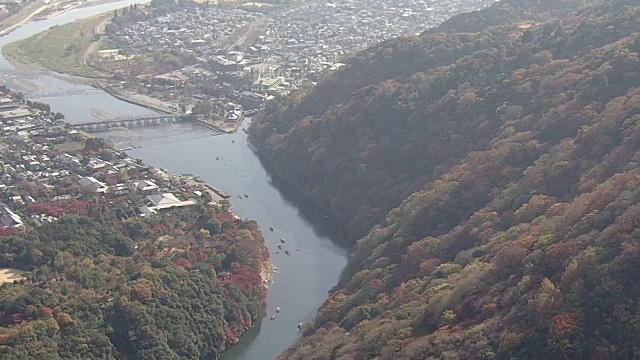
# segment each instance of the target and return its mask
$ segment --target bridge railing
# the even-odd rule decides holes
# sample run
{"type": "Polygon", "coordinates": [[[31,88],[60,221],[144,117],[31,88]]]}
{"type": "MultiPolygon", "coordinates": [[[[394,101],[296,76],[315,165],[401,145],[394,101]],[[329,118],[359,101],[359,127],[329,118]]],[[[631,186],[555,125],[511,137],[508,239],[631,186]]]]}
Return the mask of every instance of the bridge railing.
{"type": "Polygon", "coordinates": [[[87,122],[71,124],[71,127],[77,128],[82,127],[88,127],[95,126],[112,124],[117,123],[127,123],[153,120],[174,119],[175,122],[182,121],[193,121],[206,117],[199,115],[159,115],[155,116],[129,117],[117,118],[113,118],[105,120],[100,120],[91,122],[87,122]]]}
{"type": "Polygon", "coordinates": [[[68,96],[72,95],[93,94],[98,94],[104,91],[100,89],[90,88],[92,89],[70,90],[59,91],[45,92],[39,92],[27,93],[26,96],[30,99],[37,99],[59,97],[68,96]]]}

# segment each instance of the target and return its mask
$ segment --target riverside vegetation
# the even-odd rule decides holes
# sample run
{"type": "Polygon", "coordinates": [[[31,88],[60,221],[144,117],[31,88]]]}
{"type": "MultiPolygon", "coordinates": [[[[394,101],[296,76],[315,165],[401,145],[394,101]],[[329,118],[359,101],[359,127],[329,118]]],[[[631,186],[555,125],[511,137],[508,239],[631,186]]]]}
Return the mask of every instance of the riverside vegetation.
{"type": "Polygon", "coordinates": [[[53,205],[34,205],[30,212],[60,215],[58,222],[0,238],[0,266],[26,270],[25,279],[0,285],[0,353],[4,359],[70,359],[113,359],[125,356],[130,359],[187,359],[216,358],[262,315],[265,293],[260,276],[261,264],[267,256],[263,241],[255,223],[235,220],[225,211],[186,209],[172,211],[171,215],[146,221],[118,219],[119,215],[105,204],[96,205],[94,201],[74,201],[63,208],[53,205]]]}
{"type": "Polygon", "coordinates": [[[20,220],[16,227],[0,226],[0,359],[218,359],[225,349],[264,316],[269,253],[255,221],[241,220],[230,211],[227,200],[215,201],[213,195],[198,181],[157,170],[114,150],[103,139],[87,138],[62,126],[62,114],[51,113],[48,105],[29,101],[3,87],[2,98],[31,111],[31,121],[46,129],[24,130],[21,136],[7,135],[0,139],[2,163],[3,197],[10,205],[2,203],[3,221],[10,215],[20,220]],[[191,201],[183,207],[158,209],[157,214],[138,215],[141,207],[148,206],[151,197],[167,190],[191,201]],[[41,181],[33,176],[18,178],[26,161],[34,172],[40,169],[60,174],[41,181]],[[92,180],[109,189],[103,194],[80,184],[81,177],[95,176],[105,181],[92,180]],[[151,189],[140,190],[141,179],[152,185],[151,189]],[[35,158],[45,162],[47,167],[38,167],[35,158]],[[92,168],[99,159],[104,166],[92,168]]]}
{"type": "Polygon", "coordinates": [[[390,40],[353,56],[347,67],[325,78],[315,87],[269,104],[265,115],[255,121],[249,136],[274,171],[343,220],[356,246],[341,279],[305,330],[303,338],[283,355],[282,359],[630,359],[638,357],[640,306],[639,280],[640,152],[640,6],[633,0],[571,1],[504,0],[482,11],[458,16],[421,35],[390,40]]]}
{"type": "MultiPolygon", "coordinates": [[[[263,314],[264,291],[257,266],[249,256],[262,251],[256,224],[237,222],[223,231],[215,217],[206,227],[221,232],[214,243],[203,230],[191,235],[176,235],[181,229],[176,226],[193,218],[189,211],[177,211],[168,219],[145,222],[130,221],[117,225],[101,219],[114,217],[110,209],[94,209],[81,204],[55,223],[24,234],[3,237],[0,246],[0,265],[29,271],[25,279],[0,286],[0,353],[4,359],[66,359],[70,358],[99,359],[126,357],[132,359],[185,359],[216,358],[263,314]],[[172,230],[174,234],[156,242],[150,239],[172,230]],[[224,265],[233,271],[228,277],[216,276],[216,268],[222,276],[224,265]],[[239,234],[232,240],[235,230],[239,234]]],[[[202,225],[208,216],[202,214],[202,225]]]]}

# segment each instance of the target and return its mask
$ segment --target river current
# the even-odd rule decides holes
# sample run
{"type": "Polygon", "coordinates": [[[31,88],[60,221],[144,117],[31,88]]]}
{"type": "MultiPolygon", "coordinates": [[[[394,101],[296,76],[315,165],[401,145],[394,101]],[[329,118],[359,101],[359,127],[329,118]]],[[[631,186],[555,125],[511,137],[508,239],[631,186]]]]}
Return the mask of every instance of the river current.
{"type": "MultiPolygon", "coordinates": [[[[224,359],[270,360],[294,343],[299,335],[296,327],[299,322],[311,320],[316,310],[326,297],[329,289],[337,283],[340,272],[346,264],[348,253],[341,227],[330,217],[299,196],[298,192],[270,176],[255,154],[247,146],[247,135],[242,131],[227,135],[217,135],[204,128],[189,124],[172,124],[162,126],[132,130],[122,129],[96,135],[110,139],[117,148],[140,147],[128,151],[129,155],[153,166],[164,168],[173,173],[197,175],[210,184],[230,194],[233,211],[242,218],[253,219],[259,223],[271,253],[273,264],[278,268],[267,296],[267,316],[243,336],[240,343],[225,352],[224,359]],[[285,247],[291,255],[276,252],[280,237],[285,239],[285,247]],[[268,319],[278,306],[282,310],[273,322],[268,319]]],[[[0,60],[0,79],[3,84],[36,97],[43,96],[37,100],[50,104],[53,111],[64,113],[68,122],[83,122],[105,117],[137,116],[153,114],[150,110],[118,100],[104,93],[76,94],[89,86],[73,84],[49,73],[15,68],[2,56],[0,60]]],[[[0,46],[37,34],[54,25],[62,25],[78,19],[88,17],[140,2],[127,0],[74,10],[48,20],[28,23],[0,38],[0,46]]],[[[242,126],[249,126],[249,119],[242,126]]]]}

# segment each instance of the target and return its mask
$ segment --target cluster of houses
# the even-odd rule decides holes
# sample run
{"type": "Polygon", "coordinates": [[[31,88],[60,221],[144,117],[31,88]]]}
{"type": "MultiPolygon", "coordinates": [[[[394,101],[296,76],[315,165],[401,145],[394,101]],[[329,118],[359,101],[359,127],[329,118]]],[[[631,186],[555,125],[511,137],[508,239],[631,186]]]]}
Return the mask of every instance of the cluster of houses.
{"type": "Polygon", "coordinates": [[[66,201],[76,198],[105,197],[110,202],[120,199],[119,203],[126,203],[130,213],[140,216],[150,216],[169,209],[196,205],[206,191],[211,204],[224,200],[213,188],[187,177],[169,174],[165,171],[153,168],[108,147],[96,150],[85,146],[88,135],[67,128],[50,119],[51,115],[26,103],[14,94],[7,91],[6,95],[0,94],[2,101],[29,110],[30,116],[23,118],[25,127],[11,128],[8,124],[15,120],[0,117],[4,132],[0,139],[0,228],[19,228],[29,221],[40,223],[56,221],[52,214],[34,213],[32,204],[62,204],[66,201]]]}
{"type": "Polygon", "coordinates": [[[119,85],[133,87],[168,101],[185,101],[179,94],[193,91],[193,85],[207,85],[206,94],[188,94],[195,100],[206,99],[223,104],[233,101],[247,111],[258,109],[274,97],[287,94],[296,89],[312,85],[323,74],[340,68],[349,54],[387,39],[403,35],[417,34],[460,12],[476,9],[494,2],[493,0],[388,0],[371,2],[366,0],[335,0],[331,1],[303,1],[293,6],[274,7],[264,13],[248,11],[241,7],[222,7],[213,3],[207,6],[186,4],[168,14],[121,27],[118,32],[107,36],[111,49],[106,50],[114,63],[128,58],[118,53],[124,48],[135,56],[149,56],[159,53],[179,53],[181,57],[194,59],[186,67],[164,74],[155,74],[151,84],[141,90],[139,81],[119,81],[119,85]]]}

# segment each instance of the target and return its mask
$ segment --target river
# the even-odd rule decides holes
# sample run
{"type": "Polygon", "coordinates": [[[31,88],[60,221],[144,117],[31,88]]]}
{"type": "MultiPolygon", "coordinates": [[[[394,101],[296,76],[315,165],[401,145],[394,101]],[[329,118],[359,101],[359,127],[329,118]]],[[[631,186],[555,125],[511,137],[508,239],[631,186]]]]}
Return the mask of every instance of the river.
{"type": "MultiPolygon", "coordinates": [[[[203,180],[233,195],[231,201],[234,212],[243,218],[256,220],[262,229],[275,266],[279,269],[267,295],[267,317],[274,313],[277,306],[283,309],[274,321],[264,320],[244,335],[239,344],[225,352],[224,359],[273,359],[296,340],[299,334],[296,328],[298,322],[310,320],[332,286],[336,284],[340,273],[346,264],[348,252],[341,229],[331,218],[297,195],[296,191],[277,181],[269,175],[257,157],[247,146],[247,135],[241,131],[228,135],[212,136],[211,131],[189,124],[174,124],[152,128],[116,131],[99,135],[112,140],[117,148],[135,144],[141,147],[128,152],[130,156],[175,173],[188,173],[200,176],[203,180]],[[286,239],[285,248],[290,251],[291,256],[276,252],[280,237],[286,239]],[[275,231],[268,231],[271,225],[275,231]]],[[[104,93],[92,93],[43,98],[38,100],[50,104],[53,111],[63,112],[70,123],[94,120],[96,115],[127,116],[148,115],[151,111],[116,99],[104,93]]],[[[13,68],[4,57],[0,57],[0,74],[3,84],[29,94],[57,93],[88,88],[65,81],[49,73],[13,68]]],[[[87,8],[77,9],[49,20],[29,23],[0,38],[0,47],[43,31],[53,25],[61,25],[75,20],[109,11],[138,2],[129,0],[87,8]]]]}

